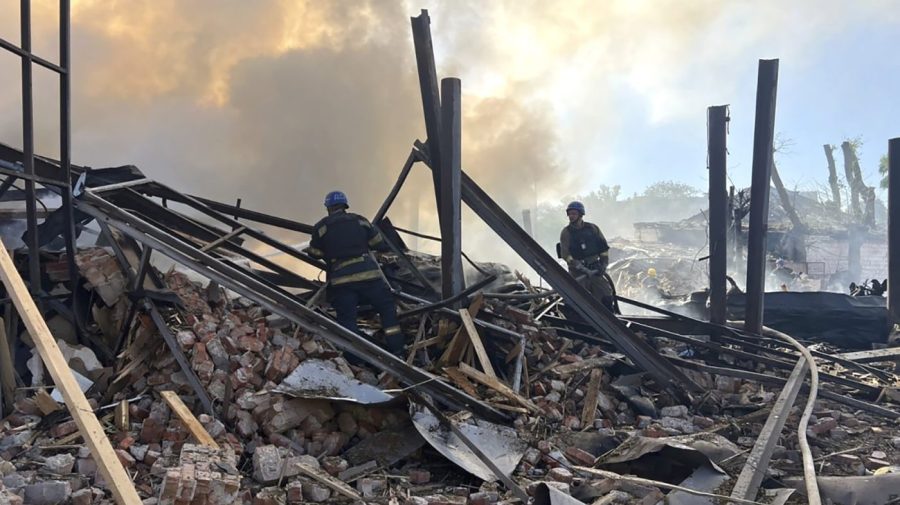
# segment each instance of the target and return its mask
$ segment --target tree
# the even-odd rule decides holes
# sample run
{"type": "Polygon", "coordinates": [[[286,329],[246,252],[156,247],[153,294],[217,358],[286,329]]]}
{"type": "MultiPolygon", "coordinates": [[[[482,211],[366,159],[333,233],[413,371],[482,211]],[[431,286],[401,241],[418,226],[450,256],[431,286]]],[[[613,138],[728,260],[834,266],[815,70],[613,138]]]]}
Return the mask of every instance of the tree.
{"type": "Polygon", "coordinates": [[[665,199],[689,198],[702,196],[703,192],[699,189],[684,183],[672,181],[659,181],[648,186],[644,191],[643,196],[647,197],[665,199]]]}
{"type": "Polygon", "coordinates": [[[888,188],[888,158],[887,153],[880,158],[879,165],[879,172],[882,176],[880,184],[881,188],[886,189],[888,188]]]}
{"type": "Polygon", "coordinates": [[[617,201],[621,191],[621,185],[608,186],[606,185],[601,185],[598,189],[588,194],[588,195],[583,199],[601,204],[611,203],[617,201]]]}

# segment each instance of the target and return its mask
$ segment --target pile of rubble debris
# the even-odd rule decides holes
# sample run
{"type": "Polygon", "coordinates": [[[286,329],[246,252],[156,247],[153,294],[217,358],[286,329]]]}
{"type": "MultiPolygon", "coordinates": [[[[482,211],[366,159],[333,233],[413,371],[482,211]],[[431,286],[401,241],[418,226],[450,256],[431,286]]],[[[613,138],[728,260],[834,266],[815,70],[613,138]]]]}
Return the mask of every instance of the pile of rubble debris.
{"type": "MultiPolygon", "coordinates": [[[[684,395],[639,370],[604,339],[558,314],[558,302],[533,288],[513,294],[475,296],[461,318],[433,310],[405,319],[411,341],[407,361],[426,369],[507,415],[508,422],[489,422],[464,411],[445,414],[415,388],[401,388],[393,376],[352,360],[321,338],[212,283],[204,285],[176,268],[159,276],[174,297],[159,310],[190,370],[183,369],[152,321],[153,314],[138,311],[113,367],[103,368],[89,347],[59,341],[73,370],[79,374],[119,458],[145,503],[260,504],[346,501],[429,504],[502,503],[532,499],[537,503],[653,503],[727,494],[761,435],[772,436],[767,492],[782,504],[797,485],[802,462],[797,433],[763,433],[768,415],[779,406],[775,356],[784,352],[775,346],[741,354],[738,336],[728,348],[690,337],[652,339],[660,353],[679,362],[702,389],[702,395],[684,395]],[[520,342],[481,338],[472,321],[485,321],[524,336],[520,342]],[[728,376],[735,369],[769,379],[768,383],[728,376]],[[192,372],[211,401],[205,407],[190,376],[192,372]],[[486,461],[465,444],[461,436],[475,442],[486,461]]],[[[32,374],[29,386],[16,388],[14,407],[0,425],[0,503],[109,503],[108,488],[59,396],[40,374],[32,374]]],[[[841,496],[866,496],[869,504],[900,489],[892,469],[900,457],[900,437],[887,409],[859,400],[858,409],[832,400],[819,400],[808,432],[822,492],[841,504],[841,496]]],[[[77,262],[99,309],[136,304],[114,255],[107,249],[82,250],[77,262]]],[[[893,368],[872,363],[844,367],[833,362],[821,372],[847,378],[843,387],[866,385],[879,392],[878,404],[895,398],[893,368]]],[[[801,409],[787,407],[787,424],[796,425],[801,409]]]]}

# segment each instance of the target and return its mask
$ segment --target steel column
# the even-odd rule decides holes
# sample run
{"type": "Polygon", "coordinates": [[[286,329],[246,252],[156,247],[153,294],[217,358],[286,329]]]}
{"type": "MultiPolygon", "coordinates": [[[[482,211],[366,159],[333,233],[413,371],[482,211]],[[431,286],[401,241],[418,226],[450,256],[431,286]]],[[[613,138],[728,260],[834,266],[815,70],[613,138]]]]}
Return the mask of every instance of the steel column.
{"type": "Polygon", "coordinates": [[[769,190],[773,160],[773,144],[778,72],[778,59],[774,60],[760,60],[759,64],[754,138],[748,247],[747,280],[747,292],[745,316],[746,327],[749,332],[761,333],[763,321],[763,295],[765,282],[766,249],[769,202],[769,190]]]}
{"type": "Polygon", "coordinates": [[[442,298],[451,298],[462,291],[465,287],[461,254],[461,198],[460,194],[461,168],[461,81],[456,78],[446,78],[441,81],[442,126],[440,176],[440,186],[439,215],[441,235],[442,298]]]}
{"type": "MultiPolygon", "coordinates": [[[[35,176],[34,166],[33,107],[31,37],[31,11],[30,0],[21,0],[20,15],[21,45],[22,96],[23,140],[23,163],[25,174],[35,176]]],[[[27,227],[31,233],[27,236],[27,246],[29,257],[29,288],[32,295],[36,295],[41,291],[39,245],[38,240],[35,189],[35,184],[33,180],[25,179],[26,199],[27,227]]]]}
{"type": "Polygon", "coordinates": [[[418,73],[423,106],[427,138],[427,156],[431,160],[436,202],[440,213],[440,163],[442,159],[441,154],[441,109],[438,80],[436,71],[428,11],[424,8],[418,17],[412,17],[411,21],[418,73]]]}
{"type": "Polygon", "coordinates": [[[708,153],[709,175],[709,223],[710,257],[709,272],[710,294],[710,321],[716,324],[724,324],[726,320],[726,287],[728,213],[726,159],[727,151],[726,141],[728,116],[728,106],[708,107],[708,153]]]}
{"type": "Polygon", "coordinates": [[[889,140],[888,150],[888,243],[889,247],[888,262],[888,306],[891,319],[894,324],[900,324],[900,288],[894,288],[900,285],[900,137],[889,140]]]}
{"type": "Polygon", "coordinates": [[[76,251],[76,234],[71,173],[71,100],[70,29],[70,0],[59,0],[59,36],[60,66],[64,71],[59,74],[60,81],[60,166],[64,178],[67,184],[62,190],[62,204],[64,208],[65,221],[64,238],[70,282],[70,290],[74,295],[78,281],[78,270],[75,259],[76,251]]]}

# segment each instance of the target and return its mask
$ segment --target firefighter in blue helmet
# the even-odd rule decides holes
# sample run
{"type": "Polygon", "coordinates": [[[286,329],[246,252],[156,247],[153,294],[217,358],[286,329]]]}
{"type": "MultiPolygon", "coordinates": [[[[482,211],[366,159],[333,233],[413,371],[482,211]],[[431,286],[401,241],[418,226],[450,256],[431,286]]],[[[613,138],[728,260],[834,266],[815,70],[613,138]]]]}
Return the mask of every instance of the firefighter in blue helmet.
{"type": "Polygon", "coordinates": [[[561,232],[560,239],[560,254],[567,264],[570,272],[573,276],[580,278],[580,284],[608,308],[613,311],[612,289],[604,275],[609,262],[609,246],[603,234],[597,225],[584,221],[585,207],[581,202],[573,201],[567,206],[566,211],[569,223],[561,232]]]}
{"type": "Polygon", "coordinates": [[[338,323],[358,334],[357,316],[360,303],[368,303],[380,314],[387,350],[398,356],[402,351],[405,341],[397,316],[393,295],[385,284],[378,266],[369,253],[370,249],[383,250],[387,249],[381,234],[363,217],[346,211],[349,207],[347,196],[343,192],[334,191],[327,194],[324,204],[329,214],[315,225],[308,252],[311,256],[325,260],[328,284],[327,299],[336,312],[338,323]]]}

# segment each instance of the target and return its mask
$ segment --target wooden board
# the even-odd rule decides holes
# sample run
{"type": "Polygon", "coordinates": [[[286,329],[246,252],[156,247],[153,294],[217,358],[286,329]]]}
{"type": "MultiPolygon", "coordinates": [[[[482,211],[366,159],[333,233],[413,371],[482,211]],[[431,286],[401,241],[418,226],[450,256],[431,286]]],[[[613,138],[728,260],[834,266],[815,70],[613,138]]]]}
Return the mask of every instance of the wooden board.
{"type": "Polygon", "coordinates": [[[460,372],[456,367],[448,367],[443,369],[444,373],[455,383],[468,394],[476,398],[480,398],[474,385],[469,381],[465,375],[460,372]]]}
{"type": "Polygon", "coordinates": [[[219,446],[215,441],[208,433],[202,425],[190,411],[177,394],[172,391],[162,391],[160,394],[170,407],[175,415],[183,422],[194,437],[200,444],[219,450],[219,446]]]}
{"type": "MultiPolygon", "coordinates": [[[[467,349],[469,342],[466,338],[467,334],[464,325],[461,325],[451,340],[445,351],[439,359],[437,363],[441,366],[450,365],[456,365],[463,357],[467,349]]],[[[474,318],[484,305],[484,299],[483,294],[479,291],[474,297],[467,310],[470,316],[474,318]]]]}
{"type": "Polygon", "coordinates": [[[56,342],[14,265],[4,245],[0,239],[0,276],[22,319],[37,350],[64,399],[65,403],[94,458],[100,472],[110,489],[117,503],[121,505],[142,505],[141,501],[130,477],[123,467],[93,410],[79,386],[56,342]]]}
{"type": "Polygon", "coordinates": [[[592,358],[565,365],[554,367],[551,372],[560,376],[566,376],[584,370],[591,368],[603,368],[612,366],[616,363],[615,359],[608,357],[601,357],[597,358],[592,358]]]}
{"type": "Polygon", "coordinates": [[[59,405],[44,389],[39,389],[33,398],[37,406],[45,416],[57,411],[61,409],[59,405]]]}
{"type": "Polygon", "coordinates": [[[534,412],[540,412],[540,409],[533,403],[515,392],[496,378],[492,378],[481,372],[463,363],[460,363],[458,370],[468,377],[497,392],[534,412]]]}
{"type": "Polygon", "coordinates": [[[122,432],[127,432],[130,427],[130,414],[128,401],[123,399],[117,405],[114,412],[115,426],[122,432]]]}
{"type": "Polygon", "coordinates": [[[459,313],[462,321],[463,327],[468,335],[469,340],[480,363],[485,374],[496,379],[496,374],[492,366],[486,350],[475,326],[472,316],[467,309],[460,309],[459,313]]]}
{"type": "Polygon", "coordinates": [[[594,368],[591,372],[583,409],[581,419],[581,424],[582,428],[592,427],[593,423],[596,418],[596,413],[598,405],[601,382],[603,374],[602,370],[594,368]]]}
{"type": "Polygon", "coordinates": [[[363,501],[362,496],[355,490],[343,482],[317,469],[303,463],[296,463],[296,467],[301,471],[300,472],[324,485],[337,493],[356,501],[363,501]]]}

